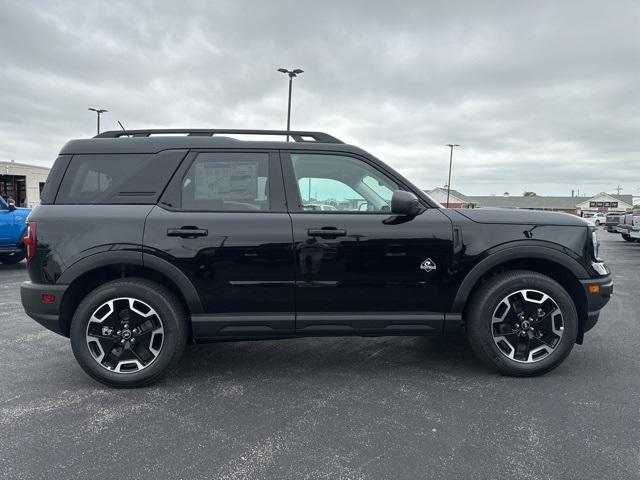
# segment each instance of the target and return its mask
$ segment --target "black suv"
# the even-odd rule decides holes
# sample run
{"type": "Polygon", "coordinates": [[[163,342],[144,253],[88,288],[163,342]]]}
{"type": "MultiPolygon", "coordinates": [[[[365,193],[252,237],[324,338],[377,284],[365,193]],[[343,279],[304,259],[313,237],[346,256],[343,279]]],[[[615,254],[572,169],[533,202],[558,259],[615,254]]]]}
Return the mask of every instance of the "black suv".
{"type": "Polygon", "coordinates": [[[598,257],[597,233],[583,220],[572,215],[521,210],[446,209],[385,164],[364,151],[324,133],[233,130],[132,130],[101,133],[96,138],[70,141],[62,149],[42,193],[42,204],[31,213],[26,238],[29,281],[21,287],[22,302],[28,315],[52,331],[71,338],[72,350],[83,369],[92,377],[111,386],[136,386],[150,383],[177,362],[188,342],[344,335],[443,335],[465,330],[472,348],[480,358],[505,374],[520,376],[538,375],[558,366],[596,322],[613,289],[609,270],[598,257]],[[231,134],[262,136],[258,142],[230,138],[231,134]],[[265,135],[280,136],[279,141],[265,141],[265,135]]]}

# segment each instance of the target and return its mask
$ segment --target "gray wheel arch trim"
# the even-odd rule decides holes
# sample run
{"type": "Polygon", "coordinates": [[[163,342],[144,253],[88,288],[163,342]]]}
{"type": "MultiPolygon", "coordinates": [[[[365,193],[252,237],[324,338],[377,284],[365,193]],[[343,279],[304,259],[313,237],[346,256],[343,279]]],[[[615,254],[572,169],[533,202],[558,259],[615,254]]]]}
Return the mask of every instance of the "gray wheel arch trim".
{"type": "Polygon", "coordinates": [[[576,261],[566,254],[552,248],[544,246],[519,246],[511,245],[503,249],[493,253],[475,266],[471,270],[466,276],[458,289],[451,308],[451,313],[462,313],[469,296],[473,288],[482,277],[486,273],[491,269],[503,263],[514,260],[523,259],[537,259],[549,261],[557,264],[567,269],[578,279],[589,278],[588,272],[576,261]]]}
{"type": "Polygon", "coordinates": [[[203,311],[199,296],[195,288],[184,273],[171,263],[156,256],[132,250],[113,250],[94,254],[78,261],[64,271],[56,283],[62,285],[68,285],[85,273],[96,268],[117,264],[123,264],[144,267],[157,272],[167,277],[177,286],[187,303],[190,313],[202,313],[203,311]]]}

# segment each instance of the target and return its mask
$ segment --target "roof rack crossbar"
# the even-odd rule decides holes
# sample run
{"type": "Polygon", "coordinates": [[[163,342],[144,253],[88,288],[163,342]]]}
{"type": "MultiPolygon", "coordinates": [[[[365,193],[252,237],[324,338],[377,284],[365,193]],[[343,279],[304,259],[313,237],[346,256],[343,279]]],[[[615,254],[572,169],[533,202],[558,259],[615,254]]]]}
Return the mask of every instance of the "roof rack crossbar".
{"type": "Polygon", "coordinates": [[[153,135],[174,134],[185,134],[188,136],[213,136],[219,134],[238,134],[261,135],[278,135],[282,136],[289,135],[295,142],[307,142],[314,141],[320,143],[331,143],[340,144],[345,143],[340,140],[328,134],[322,132],[304,131],[268,130],[219,129],[147,129],[143,130],[120,130],[106,131],[95,136],[94,138],[101,138],[138,137],[149,137],[153,135]]]}

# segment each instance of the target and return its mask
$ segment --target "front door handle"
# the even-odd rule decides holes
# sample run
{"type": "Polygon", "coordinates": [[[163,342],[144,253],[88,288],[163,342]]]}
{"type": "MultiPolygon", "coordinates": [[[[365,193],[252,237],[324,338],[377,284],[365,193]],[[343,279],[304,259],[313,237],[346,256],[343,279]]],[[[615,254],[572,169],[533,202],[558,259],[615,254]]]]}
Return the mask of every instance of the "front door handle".
{"type": "Polygon", "coordinates": [[[179,237],[183,238],[192,239],[198,237],[203,237],[208,235],[208,230],[199,228],[194,226],[185,226],[178,228],[173,228],[167,229],[167,236],[172,237],[179,237]]]}
{"type": "Polygon", "coordinates": [[[347,235],[347,231],[343,229],[339,229],[334,227],[325,227],[321,228],[311,228],[307,230],[308,236],[312,237],[331,238],[335,238],[347,235]]]}

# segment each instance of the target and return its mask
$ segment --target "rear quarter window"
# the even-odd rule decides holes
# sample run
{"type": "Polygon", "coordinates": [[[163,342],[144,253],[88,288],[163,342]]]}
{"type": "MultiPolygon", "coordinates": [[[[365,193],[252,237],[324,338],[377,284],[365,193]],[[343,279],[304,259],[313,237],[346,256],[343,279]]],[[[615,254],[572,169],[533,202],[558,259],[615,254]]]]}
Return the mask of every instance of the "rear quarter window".
{"type": "Polygon", "coordinates": [[[156,203],[160,195],[186,153],[186,150],[162,152],[158,154],[108,154],[74,155],[67,168],[56,198],[56,204],[152,204],[156,203]]]}
{"type": "Polygon", "coordinates": [[[69,155],[60,155],[54,163],[49,173],[46,181],[40,193],[40,203],[45,205],[54,203],[56,195],[60,185],[60,183],[68,166],[71,156],[69,155]]]}

